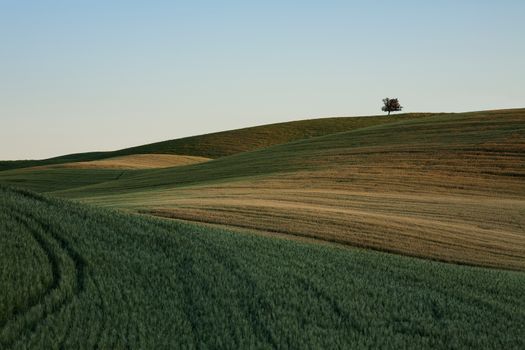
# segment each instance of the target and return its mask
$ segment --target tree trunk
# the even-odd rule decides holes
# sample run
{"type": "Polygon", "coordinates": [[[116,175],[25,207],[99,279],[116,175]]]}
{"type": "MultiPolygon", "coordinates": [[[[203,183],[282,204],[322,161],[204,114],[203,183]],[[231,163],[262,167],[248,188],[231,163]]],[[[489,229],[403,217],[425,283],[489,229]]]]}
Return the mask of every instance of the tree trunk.
{"type": "Polygon", "coordinates": [[[388,116],[390,116],[391,111],[388,111],[388,116]]]}

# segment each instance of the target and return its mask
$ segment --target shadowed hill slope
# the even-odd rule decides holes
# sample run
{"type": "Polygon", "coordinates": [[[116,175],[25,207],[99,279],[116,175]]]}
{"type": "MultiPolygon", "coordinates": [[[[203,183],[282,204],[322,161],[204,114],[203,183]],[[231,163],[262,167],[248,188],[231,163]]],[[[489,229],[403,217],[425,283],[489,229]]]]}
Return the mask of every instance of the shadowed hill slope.
{"type": "Polygon", "coordinates": [[[411,113],[393,116],[326,118],[312,119],[272,124],[227,131],[189,137],[165,141],[108,152],[94,152],[73,154],[42,160],[0,161],[0,171],[28,167],[76,162],[83,162],[136,154],[169,154],[204,157],[209,158],[217,158],[301,139],[325,135],[375,125],[393,122],[393,121],[411,119],[431,115],[430,113],[411,113]]]}
{"type": "Polygon", "coordinates": [[[268,147],[274,145],[287,143],[293,141],[357,129],[370,126],[390,123],[400,120],[408,120],[433,115],[429,113],[412,113],[410,114],[402,114],[391,117],[383,116],[363,117],[322,118],[271,124],[215,133],[172,140],[117,151],[118,154],[139,153],[170,153],[217,158],[268,147]]]}

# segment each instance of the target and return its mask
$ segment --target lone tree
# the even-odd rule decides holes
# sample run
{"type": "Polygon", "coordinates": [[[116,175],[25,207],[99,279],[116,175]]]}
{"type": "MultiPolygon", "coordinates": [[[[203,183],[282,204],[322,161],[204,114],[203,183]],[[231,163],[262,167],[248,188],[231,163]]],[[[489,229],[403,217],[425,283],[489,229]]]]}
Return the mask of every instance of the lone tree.
{"type": "Polygon", "coordinates": [[[384,106],[382,107],[382,111],[388,112],[388,114],[389,116],[391,112],[401,111],[403,107],[400,104],[397,98],[392,99],[388,98],[384,98],[386,99],[383,99],[384,106]]]}

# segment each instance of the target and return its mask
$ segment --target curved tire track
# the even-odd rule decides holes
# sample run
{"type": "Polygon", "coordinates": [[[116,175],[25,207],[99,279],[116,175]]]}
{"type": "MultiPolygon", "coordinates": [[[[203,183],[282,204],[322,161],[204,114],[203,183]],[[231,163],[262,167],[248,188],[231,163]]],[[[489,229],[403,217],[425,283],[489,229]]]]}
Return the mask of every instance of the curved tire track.
{"type": "Polygon", "coordinates": [[[36,298],[12,315],[9,320],[0,326],[0,332],[5,333],[5,339],[0,339],[0,348],[10,348],[23,339],[24,333],[35,332],[41,322],[50,316],[57,313],[69,304],[73,298],[81,293],[85,288],[85,261],[80,254],[73,249],[69,242],[59,235],[47,224],[32,214],[15,209],[16,213],[15,218],[22,224],[38,243],[50,261],[53,277],[50,286],[36,298]],[[71,283],[64,275],[68,263],[71,264],[74,275],[71,283]],[[73,293],[68,293],[69,289],[73,293]]]}

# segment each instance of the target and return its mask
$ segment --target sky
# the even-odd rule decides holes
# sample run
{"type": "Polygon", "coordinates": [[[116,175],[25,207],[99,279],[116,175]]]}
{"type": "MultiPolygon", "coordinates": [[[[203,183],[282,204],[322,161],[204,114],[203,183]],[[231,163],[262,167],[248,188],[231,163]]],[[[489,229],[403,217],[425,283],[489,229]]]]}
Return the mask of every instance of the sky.
{"type": "Polygon", "coordinates": [[[198,134],[277,122],[318,117],[379,115],[383,97],[398,97],[406,112],[452,112],[525,107],[525,0],[400,1],[311,1],[267,0],[263,1],[55,0],[0,0],[0,159],[38,159],[78,152],[115,149],[198,134]]]}

